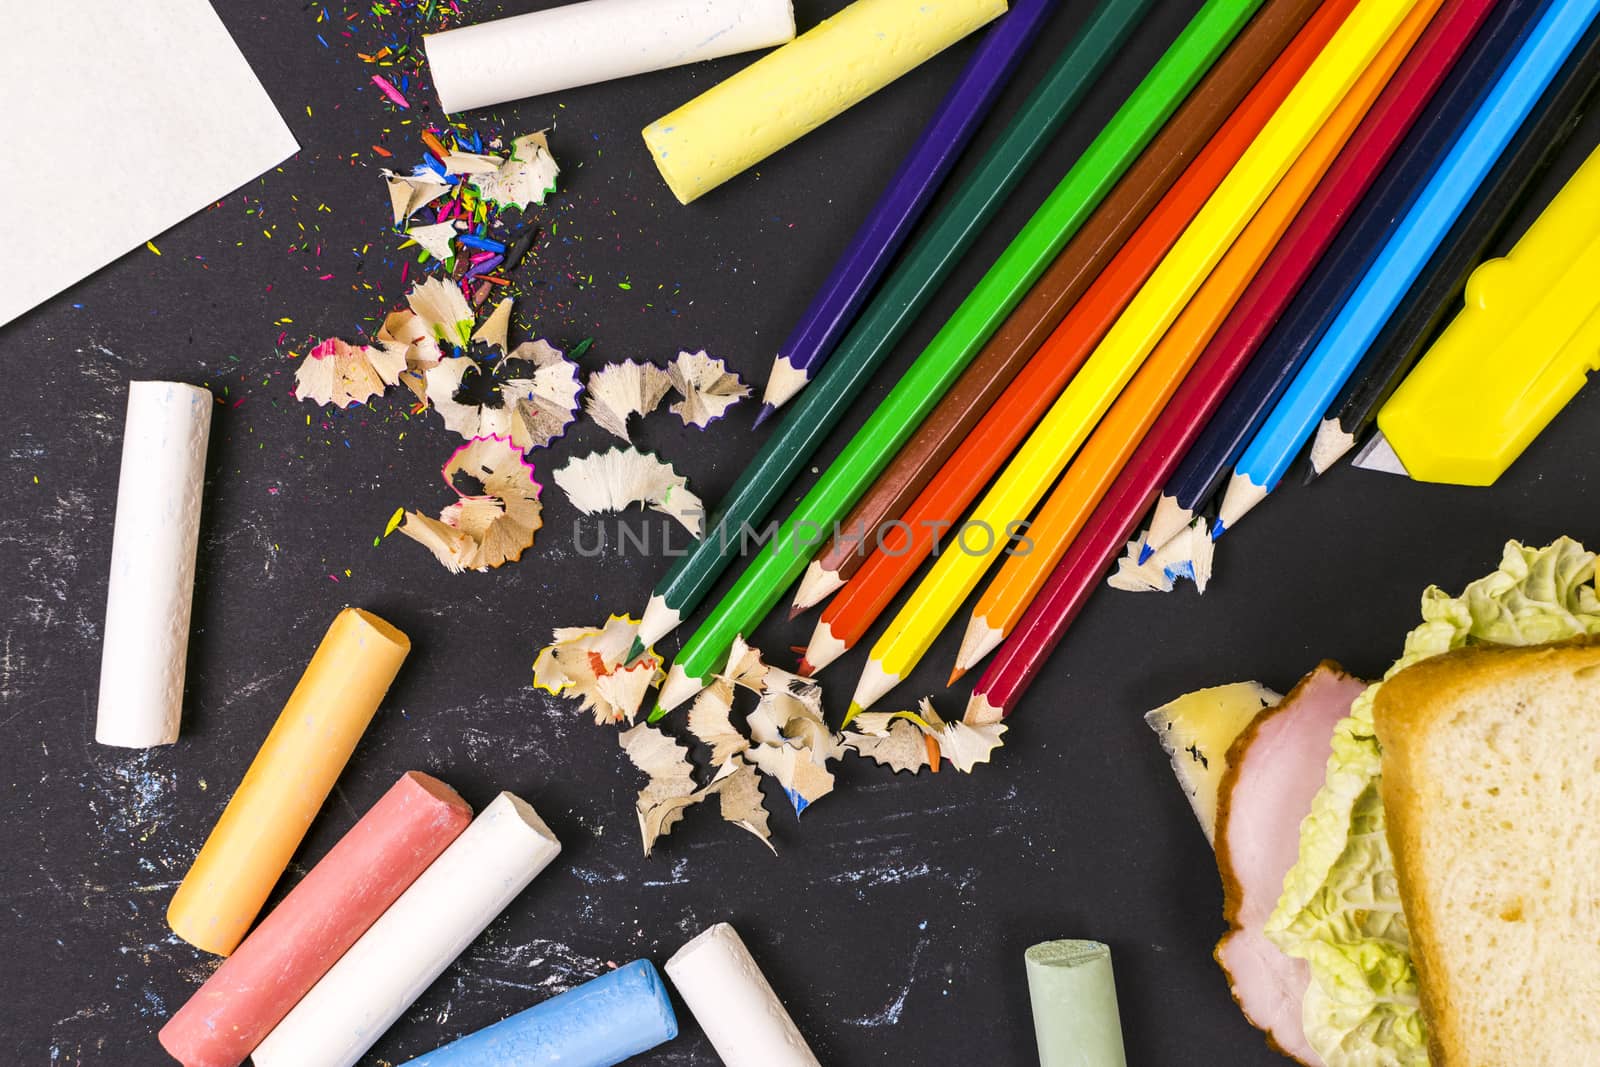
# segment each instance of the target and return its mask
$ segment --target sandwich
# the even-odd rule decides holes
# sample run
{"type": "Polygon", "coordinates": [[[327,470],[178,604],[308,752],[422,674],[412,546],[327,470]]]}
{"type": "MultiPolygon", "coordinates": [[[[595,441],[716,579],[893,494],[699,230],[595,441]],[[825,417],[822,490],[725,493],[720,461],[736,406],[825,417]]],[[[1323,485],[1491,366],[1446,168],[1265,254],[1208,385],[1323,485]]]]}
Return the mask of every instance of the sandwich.
{"type": "Polygon", "coordinates": [[[1568,538],[1537,550],[1510,542],[1497,570],[1453,597],[1434,587],[1422,594],[1422,619],[1382,681],[1367,686],[1330,663],[1320,664],[1281,701],[1250,683],[1191,694],[1148,714],[1203,825],[1210,818],[1228,928],[1215,952],[1244,1014],[1282,1052],[1303,1064],[1341,1067],[1530,1067],[1600,1062],[1600,831],[1591,814],[1600,798],[1600,601],[1595,588],[1595,556],[1568,538]]]}

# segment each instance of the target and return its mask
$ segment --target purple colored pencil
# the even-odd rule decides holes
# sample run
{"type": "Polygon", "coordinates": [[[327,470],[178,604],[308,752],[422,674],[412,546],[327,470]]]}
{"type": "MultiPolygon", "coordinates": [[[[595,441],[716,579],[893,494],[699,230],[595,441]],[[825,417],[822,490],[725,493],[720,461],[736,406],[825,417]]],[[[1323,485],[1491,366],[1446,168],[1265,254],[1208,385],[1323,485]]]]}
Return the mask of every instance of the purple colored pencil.
{"type": "Polygon", "coordinates": [[[756,422],[757,426],[804,387],[830,355],[993,106],[1060,0],[1014,0],[1009,11],[986,33],[980,45],[791,334],[774,361],[756,422]]]}

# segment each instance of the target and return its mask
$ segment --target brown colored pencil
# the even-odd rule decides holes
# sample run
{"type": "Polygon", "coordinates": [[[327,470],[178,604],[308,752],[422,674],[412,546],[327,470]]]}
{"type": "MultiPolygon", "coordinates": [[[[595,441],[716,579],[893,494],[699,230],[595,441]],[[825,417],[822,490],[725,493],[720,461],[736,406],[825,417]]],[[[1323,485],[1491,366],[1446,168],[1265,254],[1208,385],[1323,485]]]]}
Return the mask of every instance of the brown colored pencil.
{"type": "Polygon", "coordinates": [[[838,532],[804,574],[791,614],[799,614],[839,588],[863,563],[884,524],[898,518],[1002,393],[1197,154],[1320,5],[1321,0],[1268,0],[1078,233],[1019,304],[941,402],[847,516],[838,532]]]}

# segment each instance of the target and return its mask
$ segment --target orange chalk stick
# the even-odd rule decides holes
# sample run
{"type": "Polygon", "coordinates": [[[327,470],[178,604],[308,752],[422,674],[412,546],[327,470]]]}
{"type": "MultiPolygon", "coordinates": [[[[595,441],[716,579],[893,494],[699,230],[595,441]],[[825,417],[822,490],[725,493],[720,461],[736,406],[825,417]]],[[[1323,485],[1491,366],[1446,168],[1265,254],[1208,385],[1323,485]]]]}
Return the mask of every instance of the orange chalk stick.
{"type": "Polygon", "coordinates": [[[167,920],[176,935],[205,951],[227,956],[238,946],[292,857],[396,675],[411,645],[406,635],[374,614],[348,607],[338,614],[168,907],[167,920]]]}

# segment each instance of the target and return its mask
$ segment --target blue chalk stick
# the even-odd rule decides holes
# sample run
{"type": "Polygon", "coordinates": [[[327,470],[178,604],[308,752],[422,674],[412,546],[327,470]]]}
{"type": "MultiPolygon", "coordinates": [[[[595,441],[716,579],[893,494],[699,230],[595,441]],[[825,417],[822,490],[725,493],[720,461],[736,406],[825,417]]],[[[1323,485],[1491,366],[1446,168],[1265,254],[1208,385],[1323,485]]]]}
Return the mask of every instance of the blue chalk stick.
{"type": "Polygon", "coordinates": [[[610,1067],[675,1037],[679,1028],[661,977],[649,960],[638,960],[409,1062],[406,1067],[610,1067]]]}

